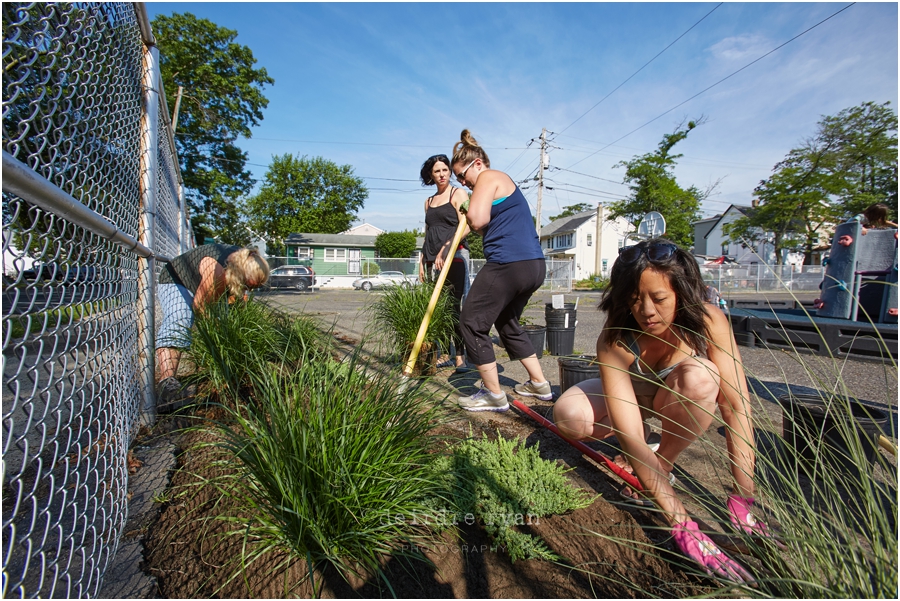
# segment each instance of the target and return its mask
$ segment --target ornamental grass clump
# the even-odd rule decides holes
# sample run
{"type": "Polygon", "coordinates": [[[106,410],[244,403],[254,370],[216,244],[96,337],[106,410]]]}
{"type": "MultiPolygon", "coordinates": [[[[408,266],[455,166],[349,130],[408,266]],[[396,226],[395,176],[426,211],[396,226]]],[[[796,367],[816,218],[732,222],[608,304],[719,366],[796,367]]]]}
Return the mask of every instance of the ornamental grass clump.
{"type": "MultiPolygon", "coordinates": [[[[367,308],[374,333],[384,348],[398,353],[401,361],[407,358],[415,341],[433,292],[435,283],[430,282],[411,287],[391,286],[373,303],[367,308]]],[[[437,301],[426,332],[420,356],[427,356],[434,348],[434,344],[439,344],[444,349],[449,348],[456,322],[452,309],[452,299],[450,294],[442,292],[437,301]]]]}
{"type": "Polygon", "coordinates": [[[496,440],[474,439],[470,430],[470,437],[450,448],[449,454],[437,457],[432,467],[445,487],[446,493],[437,498],[435,504],[445,524],[471,523],[475,520],[484,527],[496,546],[505,549],[513,562],[519,559],[559,559],[541,540],[529,534],[516,530],[515,526],[528,526],[543,517],[589,506],[596,498],[573,485],[565,475],[570,470],[555,462],[541,459],[538,444],[527,448],[521,438],[507,440],[499,436],[496,440]],[[451,514],[446,514],[446,505],[440,505],[448,497],[453,499],[451,514]]]}
{"type": "Polygon", "coordinates": [[[409,548],[427,544],[432,531],[423,525],[434,512],[422,499],[441,497],[440,483],[430,467],[429,432],[438,420],[438,404],[419,390],[400,386],[397,377],[368,369],[355,353],[342,363],[320,357],[310,348],[300,358],[297,370],[288,373],[273,369],[247,373],[254,398],[243,401],[243,408],[230,409],[218,427],[224,465],[237,468],[216,482],[223,495],[240,507],[239,517],[221,516],[235,526],[228,536],[244,537],[248,543],[240,562],[244,568],[271,551],[286,551],[291,558],[306,559],[310,576],[321,563],[333,564],[344,576],[383,576],[380,563],[387,554],[421,557],[409,548]]]}
{"type": "Polygon", "coordinates": [[[329,356],[331,345],[327,337],[316,326],[315,322],[308,316],[290,316],[255,300],[228,303],[224,298],[196,315],[191,337],[192,341],[185,357],[194,365],[195,371],[189,380],[204,383],[200,391],[207,396],[217,395],[223,399],[237,397],[242,386],[249,385],[251,373],[269,370],[273,365],[283,369],[293,369],[305,358],[319,358],[329,356]]]}

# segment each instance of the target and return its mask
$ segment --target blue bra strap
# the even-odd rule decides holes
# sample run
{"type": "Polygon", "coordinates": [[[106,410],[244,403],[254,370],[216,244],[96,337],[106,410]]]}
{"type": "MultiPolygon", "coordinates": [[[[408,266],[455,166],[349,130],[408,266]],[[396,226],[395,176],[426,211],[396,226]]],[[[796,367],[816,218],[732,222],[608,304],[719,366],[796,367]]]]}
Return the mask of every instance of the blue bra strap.
{"type": "Polygon", "coordinates": [[[504,196],[506,197],[499,198],[493,201],[492,202],[492,206],[495,205],[499,204],[506,200],[510,196],[504,196]]]}

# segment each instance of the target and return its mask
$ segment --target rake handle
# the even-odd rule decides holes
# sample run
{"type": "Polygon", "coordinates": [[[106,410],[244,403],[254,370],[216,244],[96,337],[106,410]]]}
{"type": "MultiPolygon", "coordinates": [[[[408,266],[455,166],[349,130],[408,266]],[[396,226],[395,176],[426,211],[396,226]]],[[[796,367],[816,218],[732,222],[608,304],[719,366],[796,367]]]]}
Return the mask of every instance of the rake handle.
{"type": "Polygon", "coordinates": [[[458,226],[451,244],[447,259],[444,264],[441,270],[424,316],[419,328],[412,350],[402,373],[405,377],[411,375],[413,367],[418,357],[432,315],[453,260],[453,256],[461,241],[467,223],[465,219],[460,218],[458,226]]]}
{"type": "Polygon", "coordinates": [[[636,477],[626,471],[604,455],[592,449],[580,441],[575,441],[565,438],[554,423],[528,407],[517,398],[512,404],[527,415],[560,437],[578,450],[598,463],[605,463],[609,469],[621,478],[624,482],[637,491],[644,491],[643,487],[636,477]]]}

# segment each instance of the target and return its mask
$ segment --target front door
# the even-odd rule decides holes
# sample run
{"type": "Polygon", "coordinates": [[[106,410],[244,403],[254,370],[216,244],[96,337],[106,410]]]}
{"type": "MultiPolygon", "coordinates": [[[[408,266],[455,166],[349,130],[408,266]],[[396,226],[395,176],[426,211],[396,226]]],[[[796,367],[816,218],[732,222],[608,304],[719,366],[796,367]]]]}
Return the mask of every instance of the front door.
{"type": "Polygon", "coordinates": [[[360,249],[354,249],[349,249],[348,264],[348,275],[358,275],[360,272],[360,249]]]}

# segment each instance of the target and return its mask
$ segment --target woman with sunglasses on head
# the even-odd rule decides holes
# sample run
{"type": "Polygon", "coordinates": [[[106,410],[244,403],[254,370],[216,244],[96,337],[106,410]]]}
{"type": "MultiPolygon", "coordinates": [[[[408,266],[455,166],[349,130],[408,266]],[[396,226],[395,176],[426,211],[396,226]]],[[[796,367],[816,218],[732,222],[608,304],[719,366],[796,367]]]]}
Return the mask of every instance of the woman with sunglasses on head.
{"type": "Polygon", "coordinates": [[[545,261],[528,204],[521,191],[507,174],[490,168],[490,159],[467,130],[462,130],[460,141],[455,145],[451,167],[458,181],[472,191],[466,218],[471,229],[483,237],[483,246],[486,262],[472,284],[461,314],[461,329],[470,361],[476,365],[482,379],[482,387],[474,395],[459,398],[459,406],[470,411],[507,411],[509,407],[506,393],[501,389],[490,331],[494,325],[510,358],[520,360],[529,374],[529,380],[515,387],[517,394],[552,400],[550,385],[545,379],[534,349],[518,320],[531,296],[543,283],[545,275],[545,261]]]}
{"type": "MultiPolygon", "coordinates": [[[[469,279],[468,272],[469,251],[465,239],[470,229],[465,225],[462,241],[452,254],[450,248],[460,221],[463,217],[458,208],[469,198],[465,191],[451,185],[450,161],[446,155],[434,155],[424,162],[420,171],[420,179],[423,185],[428,186],[434,185],[437,189],[436,193],[425,201],[425,238],[419,265],[419,281],[433,280],[441,270],[446,260],[452,261],[444,286],[450,289],[453,298],[452,309],[458,321],[461,305],[468,290],[469,279]]],[[[465,347],[458,322],[453,340],[456,354],[455,364],[458,372],[468,371],[465,364],[465,347]]]]}
{"type": "Polygon", "coordinates": [[[626,486],[620,493],[628,502],[643,506],[656,504],[672,527],[674,539],[683,553],[717,575],[742,581],[750,578],[746,571],[720,551],[689,516],[674,490],[673,466],[680,454],[710,426],[717,406],[725,423],[727,446],[734,486],[727,503],[733,525],[747,532],[766,535],[766,526],[753,517],[755,447],[747,384],[729,321],[722,311],[706,301],[706,287],[694,257],[667,240],[654,239],[621,249],[599,308],[607,313],[607,320],[596,345],[601,377],[580,382],[561,395],[554,408],[554,421],[566,439],[599,440],[615,434],[624,453],[615,460],[637,476],[647,496],[626,486]],[[649,427],[644,421],[657,416],[663,424],[658,444],[649,444],[649,427]]]}

